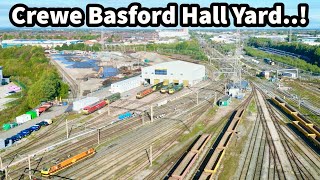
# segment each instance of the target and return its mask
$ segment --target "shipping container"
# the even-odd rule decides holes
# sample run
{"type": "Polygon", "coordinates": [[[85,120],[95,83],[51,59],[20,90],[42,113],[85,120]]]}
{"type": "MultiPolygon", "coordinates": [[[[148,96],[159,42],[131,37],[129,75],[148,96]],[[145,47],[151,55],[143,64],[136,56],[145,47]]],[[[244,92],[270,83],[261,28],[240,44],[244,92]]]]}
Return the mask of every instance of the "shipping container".
{"type": "Polygon", "coordinates": [[[31,115],[31,119],[33,119],[37,117],[37,112],[33,110],[31,111],[26,112],[26,114],[30,114],[31,115]]]}
{"type": "Polygon", "coordinates": [[[9,124],[3,124],[3,130],[5,131],[11,129],[11,125],[9,124]]]}
{"type": "Polygon", "coordinates": [[[79,111],[83,109],[85,107],[98,102],[100,101],[99,98],[95,97],[86,97],[86,98],[73,102],[73,110],[75,111],[79,111]]]}
{"type": "Polygon", "coordinates": [[[13,128],[19,125],[17,124],[19,123],[14,122],[12,123],[10,123],[11,128],[13,128]]]}
{"type": "Polygon", "coordinates": [[[132,113],[130,112],[125,112],[127,113],[120,114],[118,117],[119,120],[122,120],[132,117],[132,113]]]}
{"type": "Polygon", "coordinates": [[[17,116],[16,119],[16,123],[18,124],[22,124],[26,122],[31,120],[32,119],[32,115],[30,114],[22,114],[24,115],[17,116]]]}

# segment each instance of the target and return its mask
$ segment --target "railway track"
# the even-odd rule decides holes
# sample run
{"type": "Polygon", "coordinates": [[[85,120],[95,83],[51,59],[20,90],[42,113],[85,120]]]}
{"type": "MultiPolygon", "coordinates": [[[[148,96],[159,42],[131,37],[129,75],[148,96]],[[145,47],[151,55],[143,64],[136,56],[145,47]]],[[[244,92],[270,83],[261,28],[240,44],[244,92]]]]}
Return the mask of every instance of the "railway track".
{"type": "Polygon", "coordinates": [[[60,66],[56,61],[49,56],[50,60],[52,63],[58,70],[63,77],[63,80],[67,82],[68,83],[72,93],[72,98],[75,99],[78,97],[80,92],[78,91],[80,90],[78,85],[74,79],[62,68],[60,66]]]}
{"type": "MultiPolygon", "coordinates": [[[[25,154],[31,150],[48,145],[48,140],[51,144],[57,142],[64,140],[66,136],[64,122],[65,115],[58,120],[48,127],[50,129],[42,133],[37,133],[34,137],[35,139],[22,146],[17,150],[11,152],[5,155],[2,162],[9,161],[15,158],[17,154],[25,154]],[[44,133],[46,138],[44,140],[44,133]],[[62,125],[59,124],[62,123],[62,125]]],[[[110,116],[106,118],[107,114],[107,110],[101,114],[87,121],[83,126],[88,129],[95,128],[100,126],[109,125],[117,116],[110,116]]],[[[112,112],[116,112],[120,113],[124,112],[128,110],[125,106],[131,104],[131,102],[123,103],[121,101],[120,106],[115,107],[111,107],[112,112]]],[[[129,109],[132,110],[139,109],[145,106],[148,106],[159,100],[161,100],[163,95],[157,95],[153,102],[142,103],[138,106],[133,107],[129,109]]],[[[72,131],[73,134],[77,135],[78,132],[83,130],[79,128],[73,128],[72,131]]],[[[80,119],[68,124],[70,128],[77,123],[82,120],[80,119]]],[[[109,127],[113,129],[113,126],[109,127]]]]}
{"type": "MultiPolygon", "coordinates": [[[[72,146],[67,146],[64,148],[62,148],[58,151],[64,154],[68,154],[69,152],[73,152],[76,150],[72,148],[75,146],[70,145],[72,146]],[[68,151],[69,150],[71,151],[68,151]]],[[[51,155],[49,159],[53,159],[51,158],[55,157],[54,154],[52,157],[51,155]]],[[[93,142],[88,142],[90,143],[86,144],[87,145],[91,144],[91,146],[93,142]]],[[[103,138],[104,134],[103,136],[104,133],[102,133],[101,135],[103,138]]],[[[115,134],[120,134],[116,132],[115,132],[115,134]]],[[[85,146],[86,145],[81,145],[81,146],[85,146]]],[[[95,142],[97,141],[95,140],[94,140],[95,142]]]]}
{"type": "MultiPolygon", "coordinates": [[[[275,146],[276,146],[272,137],[270,133],[269,127],[266,123],[266,118],[264,117],[262,118],[262,122],[265,132],[266,132],[267,142],[269,149],[269,169],[272,169],[272,166],[275,168],[275,173],[268,173],[268,177],[277,177],[280,179],[291,179],[292,176],[298,179],[316,179],[320,177],[316,173],[312,173],[306,168],[304,163],[302,163],[296,152],[293,151],[294,147],[291,140],[288,136],[283,130],[275,113],[270,104],[270,103],[266,102],[267,97],[262,91],[258,89],[259,93],[261,93],[263,97],[269,111],[270,115],[272,121],[275,126],[275,128],[279,134],[280,141],[283,147],[285,154],[288,158],[290,164],[283,164],[283,160],[280,159],[279,154],[275,146]],[[290,172],[286,172],[284,169],[285,166],[291,166],[292,172],[295,173],[291,176],[290,172]],[[275,163],[272,165],[272,160],[275,163]]],[[[258,103],[258,113],[261,114],[263,112],[261,107],[258,103]]]]}
{"type": "MultiPolygon", "coordinates": [[[[173,137],[177,136],[177,132],[175,130],[172,134],[173,137]]],[[[123,159],[120,163],[120,164],[115,166],[119,166],[121,163],[126,163],[123,161],[128,161],[128,159],[126,160],[123,159]]],[[[172,124],[167,124],[171,121],[169,121],[163,124],[167,126],[172,124]]],[[[111,162],[112,162],[114,161],[109,161],[105,163],[108,164],[111,162]]],[[[140,148],[136,148],[139,149],[143,149],[143,147],[145,148],[145,146],[142,147],[140,148]]],[[[143,156],[145,156],[145,153],[140,154],[143,156]]],[[[121,157],[116,157],[116,159],[120,158],[121,157]]],[[[121,153],[122,155],[127,153],[121,153]]],[[[170,129],[166,130],[169,131],[170,131],[170,129]]],[[[171,139],[172,141],[172,138],[168,138],[171,139]]],[[[161,121],[163,121],[162,119],[161,121]]],[[[172,120],[171,122],[173,122],[172,120]]],[[[121,156],[120,154],[119,156],[121,156]]],[[[139,159],[138,157],[137,159],[139,159]]],[[[92,171],[94,171],[93,169],[92,171]]]]}
{"type": "Polygon", "coordinates": [[[250,102],[252,98],[253,94],[251,93],[249,97],[243,102],[239,105],[233,113],[230,118],[227,122],[222,130],[209,151],[200,165],[198,169],[196,174],[193,177],[193,179],[212,179],[219,167],[224,155],[228,145],[230,142],[243,115],[246,108],[250,102]]]}
{"type": "Polygon", "coordinates": [[[262,126],[261,120],[259,116],[260,115],[257,115],[251,135],[249,142],[250,142],[248,147],[246,150],[245,159],[243,164],[238,167],[241,167],[241,176],[237,178],[241,179],[245,179],[253,176],[254,177],[259,177],[259,174],[261,174],[261,169],[260,171],[258,170],[253,172],[249,172],[249,170],[256,169],[253,167],[256,167],[262,169],[262,163],[264,156],[264,152],[267,147],[265,142],[265,132],[262,126]],[[257,151],[259,152],[257,153],[253,153],[257,151]]]}

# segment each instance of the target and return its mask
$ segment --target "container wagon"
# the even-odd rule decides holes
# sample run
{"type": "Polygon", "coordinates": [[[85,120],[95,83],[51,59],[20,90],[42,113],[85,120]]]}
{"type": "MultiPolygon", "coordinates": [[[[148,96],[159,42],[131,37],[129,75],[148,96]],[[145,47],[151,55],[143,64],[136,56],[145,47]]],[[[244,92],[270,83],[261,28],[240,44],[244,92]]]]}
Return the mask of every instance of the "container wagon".
{"type": "Polygon", "coordinates": [[[41,170],[41,171],[42,176],[49,177],[47,176],[53,175],[64,169],[69,167],[79,162],[80,161],[92,156],[96,153],[95,149],[94,148],[90,148],[89,150],[83,152],[63,161],[60,163],[49,168],[45,168],[41,170]]]}
{"type": "Polygon", "coordinates": [[[83,110],[83,114],[86,114],[87,115],[92,113],[106,106],[107,104],[105,100],[101,100],[103,101],[100,101],[92,105],[86,106],[83,110]]]}
{"type": "Polygon", "coordinates": [[[174,87],[169,89],[169,94],[174,94],[174,93],[179,91],[183,89],[184,85],[182,84],[181,84],[174,86],[174,87]]]}

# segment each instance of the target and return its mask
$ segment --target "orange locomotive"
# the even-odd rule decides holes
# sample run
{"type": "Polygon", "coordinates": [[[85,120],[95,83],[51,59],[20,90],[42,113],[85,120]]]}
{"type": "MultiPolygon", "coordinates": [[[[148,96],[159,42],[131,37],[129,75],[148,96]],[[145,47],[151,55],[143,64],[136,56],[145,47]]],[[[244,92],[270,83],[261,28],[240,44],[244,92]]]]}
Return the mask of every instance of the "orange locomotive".
{"type": "Polygon", "coordinates": [[[85,159],[95,154],[96,152],[94,148],[90,148],[90,149],[74,156],[70,158],[65,160],[60,163],[49,168],[45,168],[42,170],[41,171],[42,176],[48,176],[53,175],[62,170],[66,168],[75,164],[81,160],[85,159]]]}

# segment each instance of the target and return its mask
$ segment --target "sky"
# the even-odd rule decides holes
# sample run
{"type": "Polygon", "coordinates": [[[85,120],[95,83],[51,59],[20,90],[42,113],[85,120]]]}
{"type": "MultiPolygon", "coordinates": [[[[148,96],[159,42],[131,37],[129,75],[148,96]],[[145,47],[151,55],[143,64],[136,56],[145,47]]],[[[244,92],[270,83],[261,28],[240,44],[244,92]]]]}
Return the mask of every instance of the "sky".
{"type": "Polygon", "coordinates": [[[282,0],[231,0],[218,1],[212,0],[181,0],[177,1],[169,0],[138,0],[134,1],[124,0],[19,0],[0,0],[0,28],[7,27],[13,27],[9,19],[9,12],[12,6],[18,3],[22,3],[27,5],[29,7],[79,7],[84,9],[87,4],[94,3],[100,4],[106,7],[112,7],[116,8],[123,7],[127,7],[130,3],[134,2],[138,2],[142,4],[142,6],[149,7],[164,7],[168,4],[166,3],[175,2],[179,4],[185,3],[187,4],[194,3],[198,3],[202,7],[209,7],[210,4],[214,2],[222,2],[230,4],[239,4],[243,3],[248,4],[253,7],[272,7],[274,3],[279,2],[284,3],[285,7],[285,13],[289,15],[297,15],[297,7],[298,3],[305,3],[309,4],[309,24],[307,28],[320,28],[320,0],[282,0]]]}

